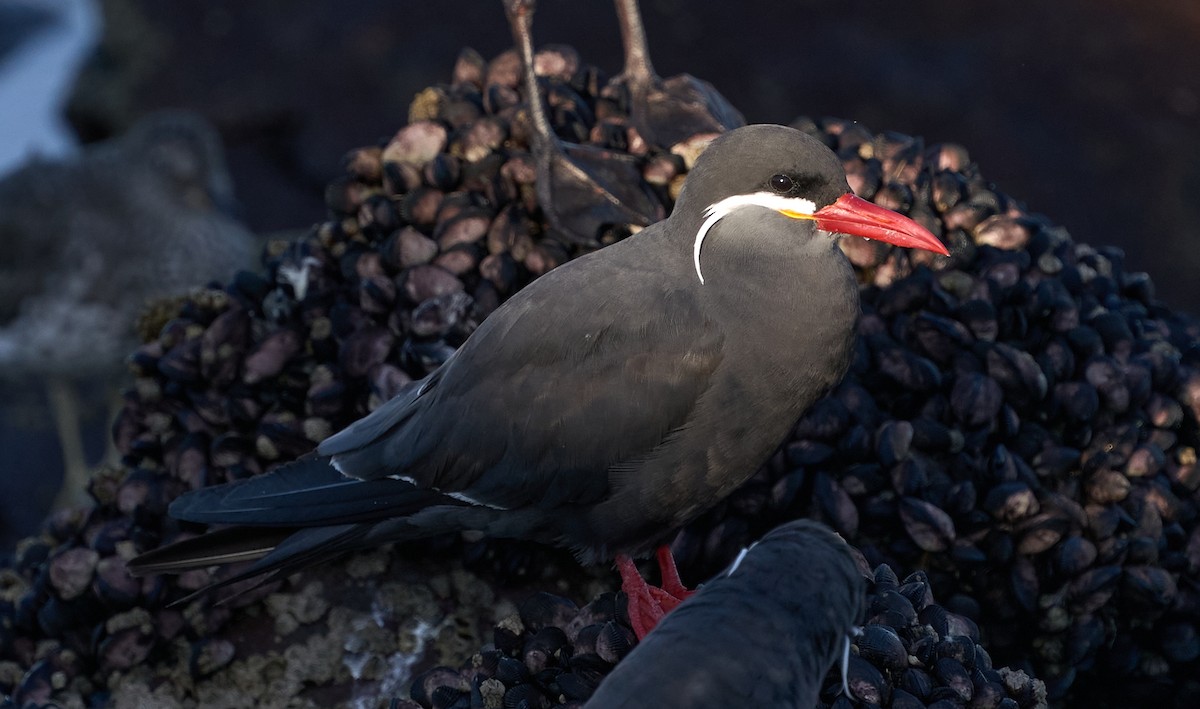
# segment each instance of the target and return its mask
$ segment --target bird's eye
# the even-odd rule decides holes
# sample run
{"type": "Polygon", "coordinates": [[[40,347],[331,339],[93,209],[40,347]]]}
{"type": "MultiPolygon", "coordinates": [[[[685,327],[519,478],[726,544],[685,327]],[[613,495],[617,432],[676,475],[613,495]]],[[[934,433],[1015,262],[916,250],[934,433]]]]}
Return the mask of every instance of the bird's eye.
{"type": "Polygon", "coordinates": [[[772,190],[781,194],[789,192],[793,187],[793,180],[788,175],[782,174],[776,174],[770,178],[769,183],[772,190]]]}

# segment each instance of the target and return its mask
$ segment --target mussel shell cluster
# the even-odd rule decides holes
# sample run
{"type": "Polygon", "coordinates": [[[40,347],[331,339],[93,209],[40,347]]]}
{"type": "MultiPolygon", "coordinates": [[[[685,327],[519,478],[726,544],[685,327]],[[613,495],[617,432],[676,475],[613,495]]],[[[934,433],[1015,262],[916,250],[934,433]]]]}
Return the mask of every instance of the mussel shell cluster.
{"type": "MultiPolygon", "coordinates": [[[[870,577],[866,621],[859,636],[854,637],[845,680],[850,694],[844,694],[840,668],[834,667],[824,680],[819,709],[877,706],[909,709],[967,707],[974,709],[1037,709],[1046,707],[1045,685],[1021,670],[994,668],[989,653],[980,645],[979,628],[969,619],[937,604],[925,573],[918,571],[901,581],[887,564],[878,566],[870,577]]],[[[626,614],[623,594],[603,593],[581,609],[568,599],[542,592],[527,599],[516,613],[495,625],[493,641],[456,668],[441,666],[433,668],[413,679],[409,697],[398,697],[391,706],[428,709],[467,709],[478,706],[528,707],[532,709],[564,709],[584,706],[596,687],[636,642],[626,614]]],[[[713,658],[718,662],[735,661],[732,656],[713,658]]],[[[646,667],[647,672],[666,672],[663,668],[646,667]]],[[[746,688],[743,696],[753,695],[753,688],[746,688]]]]}
{"type": "MultiPolygon", "coordinates": [[[[858,353],[847,381],[811,409],[779,452],[736,494],[681,532],[674,545],[687,581],[702,580],[774,524],[807,514],[836,528],[870,560],[908,574],[919,570],[969,632],[975,665],[968,666],[966,641],[947,649],[972,681],[972,699],[935,691],[939,681],[965,691],[961,673],[938,671],[938,645],[951,638],[914,606],[920,626],[901,642],[918,643],[927,624],[939,638],[914,656],[934,683],[927,693],[912,691],[894,665],[876,666],[882,685],[862,662],[891,662],[860,646],[851,672],[884,697],[940,706],[994,706],[989,653],[1025,677],[1045,676],[1052,699],[1120,705],[1123,697],[1194,696],[1200,649],[1197,627],[1196,425],[1200,412],[1199,323],[1156,302],[1149,277],[1127,271],[1119,251],[1088,247],[993,188],[961,148],[893,133],[874,134],[852,121],[800,119],[795,124],[836,149],[858,194],[908,214],[941,236],[954,252],[949,260],[848,238],[842,242],[864,285],[858,353]]],[[[0,572],[0,689],[18,705],[46,703],[68,691],[95,698],[131,666],[157,659],[170,639],[189,639],[198,677],[228,663],[232,648],[210,639],[265,590],[198,614],[164,606],[213,579],[206,571],[136,580],[123,572],[133,554],[201,531],[166,517],[168,502],[186,490],[256,475],[295,457],[440,365],[504,299],[537,276],[587,249],[550,234],[538,207],[516,56],[508,52],[488,63],[468,50],[455,66],[452,83],[429,88],[414,101],[410,123],[382,143],[352,151],[325,194],[331,217],[298,241],[270,243],[260,273],[239,272],[220,288],[198,291],[173,308],[130,359],[133,381],[113,431],[124,465],[100,473],[91,485],[94,509],[53,516],[40,536],[24,541],[0,572]]],[[[698,146],[681,144],[675,153],[644,144],[628,121],[624,97],[568,48],[552,48],[545,82],[555,130],[564,138],[638,156],[649,188],[669,208],[698,146]]],[[[528,622],[515,641],[505,636],[480,654],[482,666],[513,658],[532,679],[552,667],[560,695],[572,702],[604,667],[571,665],[557,634],[545,632],[534,644],[547,663],[534,672],[524,648],[544,628],[528,622]]],[[[456,541],[432,545],[484,563],[503,558],[512,569],[535,570],[544,551],[533,545],[456,541]]],[[[455,705],[476,690],[468,681],[448,691],[425,676],[429,706],[455,705]]],[[[995,700],[1029,707],[1027,686],[995,700]]],[[[619,224],[596,235],[602,245],[628,234],[619,224]]],[[[602,654],[578,651],[579,636],[557,625],[574,649],[570,657],[602,654]]],[[[611,617],[599,625],[612,635],[624,626],[611,617]]]]}
{"type": "Polygon", "coordinates": [[[413,679],[408,697],[398,697],[393,706],[411,706],[468,709],[473,706],[527,706],[531,709],[547,709],[551,707],[581,707],[604,677],[632,648],[636,640],[625,613],[623,598],[613,593],[602,594],[580,609],[568,599],[544,592],[529,597],[520,607],[518,613],[501,620],[494,629],[493,641],[456,668],[442,666],[431,668],[413,679]]]}
{"type": "Polygon", "coordinates": [[[973,621],[936,603],[928,577],[919,570],[900,581],[891,567],[883,563],[874,569],[869,587],[867,621],[853,641],[845,679],[850,695],[842,693],[842,679],[837,668],[829,674],[822,697],[822,706],[848,709],[861,703],[905,709],[968,707],[975,709],[1008,709],[1046,707],[1045,684],[1023,671],[994,666],[987,650],[981,644],[979,628],[973,621]]]}

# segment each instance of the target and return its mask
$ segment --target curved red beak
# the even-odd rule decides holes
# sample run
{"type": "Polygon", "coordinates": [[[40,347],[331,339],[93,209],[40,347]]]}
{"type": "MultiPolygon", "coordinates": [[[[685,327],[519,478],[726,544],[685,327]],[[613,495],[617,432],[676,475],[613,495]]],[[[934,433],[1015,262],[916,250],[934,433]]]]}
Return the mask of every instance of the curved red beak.
{"type": "Polygon", "coordinates": [[[831,204],[816,211],[812,217],[822,230],[874,239],[902,247],[923,249],[948,256],[949,252],[936,236],[913,220],[848,193],[831,204]]]}

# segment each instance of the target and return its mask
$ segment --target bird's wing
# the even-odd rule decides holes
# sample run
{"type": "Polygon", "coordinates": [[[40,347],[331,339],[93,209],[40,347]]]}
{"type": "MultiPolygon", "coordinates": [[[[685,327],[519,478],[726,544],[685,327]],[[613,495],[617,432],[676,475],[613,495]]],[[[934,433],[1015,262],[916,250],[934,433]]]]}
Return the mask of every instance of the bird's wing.
{"type": "Polygon", "coordinates": [[[455,502],[429,490],[416,489],[412,485],[388,478],[363,481],[345,477],[329,466],[327,458],[307,456],[273,470],[270,474],[252,477],[229,484],[203,488],[178,497],[170,506],[170,514],[178,519],[207,524],[240,524],[264,526],[328,526],[373,521],[381,517],[402,516],[434,504],[455,502]]]}
{"type": "Polygon", "coordinates": [[[706,319],[689,288],[673,286],[654,265],[613,254],[616,258],[582,258],[544,276],[491,316],[452,359],[428,380],[321,445],[320,454],[331,455],[342,472],[357,478],[402,477],[477,504],[506,509],[533,506],[546,508],[595,502],[609,495],[609,471],[628,468],[648,456],[673,432],[685,427],[699,399],[709,387],[722,356],[723,334],[706,319]]]}

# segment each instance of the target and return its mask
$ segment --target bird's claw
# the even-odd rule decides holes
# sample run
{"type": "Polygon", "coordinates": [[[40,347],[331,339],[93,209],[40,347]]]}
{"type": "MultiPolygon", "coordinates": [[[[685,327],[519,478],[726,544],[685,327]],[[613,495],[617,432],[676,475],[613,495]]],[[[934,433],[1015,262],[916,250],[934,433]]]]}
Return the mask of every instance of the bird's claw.
{"type": "Polygon", "coordinates": [[[616,563],[622,578],[622,588],[627,597],[627,612],[636,637],[640,641],[652,630],[660,619],[675,608],[694,592],[683,585],[669,548],[664,545],[659,548],[656,555],[662,580],[662,587],[650,586],[642,577],[632,559],[626,555],[617,555],[616,563]]]}

